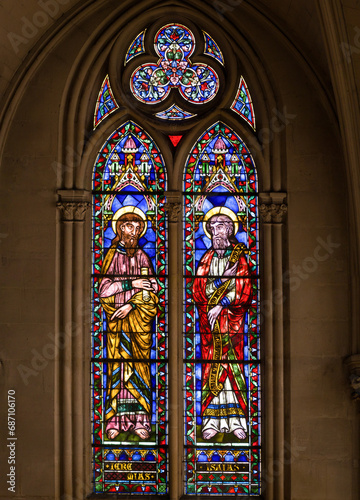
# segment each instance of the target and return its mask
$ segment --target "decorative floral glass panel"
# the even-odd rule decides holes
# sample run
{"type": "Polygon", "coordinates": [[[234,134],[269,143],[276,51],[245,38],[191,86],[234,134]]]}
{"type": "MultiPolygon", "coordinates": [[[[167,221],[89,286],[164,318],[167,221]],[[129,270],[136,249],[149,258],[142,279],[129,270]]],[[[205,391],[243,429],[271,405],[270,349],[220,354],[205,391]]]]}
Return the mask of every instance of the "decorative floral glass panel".
{"type": "Polygon", "coordinates": [[[133,72],[130,83],[133,94],[139,101],[149,104],[154,104],[163,101],[169,94],[172,88],[177,88],[184,99],[192,103],[199,104],[210,101],[217,93],[219,86],[219,79],[217,74],[209,65],[202,63],[193,63],[190,58],[195,48],[195,39],[193,33],[187,28],[180,24],[168,24],[160,29],[155,36],[154,47],[159,59],[156,64],[146,63],[140,66],[133,72]]]}
{"type": "Polygon", "coordinates": [[[101,149],[94,168],[93,185],[92,355],[92,395],[94,491],[121,494],[166,494],[168,490],[167,448],[167,230],[164,208],[166,183],[166,171],[159,149],[149,135],[133,122],[128,121],[111,135],[101,149]]]}
{"type": "Polygon", "coordinates": [[[245,79],[241,76],[237,93],[234,101],[231,106],[231,109],[238,114],[255,130],[255,115],[252,101],[245,79]]]}
{"type": "Polygon", "coordinates": [[[119,107],[113,95],[108,75],[107,75],[104,80],[99,93],[95,109],[94,118],[94,130],[100,123],[100,122],[119,107]]]}
{"type": "Polygon", "coordinates": [[[260,415],[259,284],[258,243],[258,209],[256,168],[248,149],[240,137],[224,124],[217,122],[202,135],[189,154],[185,169],[184,184],[184,333],[185,471],[185,493],[191,495],[260,495],[260,415]]]}
{"type": "Polygon", "coordinates": [[[181,120],[191,118],[197,115],[185,111],[175,104],[174,104],[164,111],[156,113],[155,116],[164,120],[181,120]]]}
{"type": "Polygon", "coordinates": [[[203,31],[205,43],[205,48],[204,53],[213,57],[219,62],[224,65],[224,61],[222,53],[219,47],[214,40],[207,32],[203,31]]]}
{"type": "Polygon", "coordinates": [[[145,30],[144,30],[137,36],[131,44],[126,54],[125,59],[125,65],[133,58],[138,55],[139,55],[145,51],[144,46],[145,30]]]}

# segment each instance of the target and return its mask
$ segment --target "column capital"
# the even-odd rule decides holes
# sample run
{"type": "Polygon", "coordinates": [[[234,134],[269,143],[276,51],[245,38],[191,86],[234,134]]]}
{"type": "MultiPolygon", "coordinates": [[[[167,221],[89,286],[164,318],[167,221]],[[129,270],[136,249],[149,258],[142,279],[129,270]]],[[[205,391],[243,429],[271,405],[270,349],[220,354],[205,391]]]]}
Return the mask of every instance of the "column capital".
{"type": "Polygon", "coordinates": [[[287,193],[285,192],[263,192],[259,194],[259,212],[261,219],[263,223],[271,223],[280,224],[284,222],[284,219],[287,212],[287,201],[286,203],[287,193]]]}
{"type": "Polygon", "coordinates": [[[177,191],[170,191],[166,192],[166,203],[164,204],[164,208],[167,213],[169,218],[169,222],[178,222],[181,211],[182,204],[181,203],[181,193],[177,191]]]}
{"type": "Polygon", "coordinates": [[[63,222],[81,222],[85,220],[85,216],[87,211],[91,206],[90,202],[78,201],[62,201],[57,203],[57,208],[61,211],[62,217],[63,222]]]}
{"type": "Polygon", "coordinates": [[[349,380],[350,378],[350,383],[352,390],[352,395],[353,399],[360,401],[360,354],[355,354],[346,358],[344,361],[350,373],[349,380]]]}
{"type": "Polygon", "coordinates": [[[164,204],[164,208],[167,213],[169,218],[169,222],[177,222],[179,221],[179,217],[181,210],[181,203],[179,202],[167,202],[164,204]]]}
{"type": "Polygon", "coordinates": [[[269,204],[262,203],[259,208],[260,215],[262,222],[267,223],[271,223],[280,224],[284,222],[284,219],[287,212],[287,204],[283,203],[282,204],[268,203],[269,204]]]}
{"type": "Polygon", "coordinates": [[[59,198],[57,205],[58,209],[61,211],[62,221],[67,222],[74,222],[72,221],[80,222],[85,220],[85,216],[87,211],[91,205],[90,201],[91,197],[91,192],[84,190],[67,189],[69,190],[62,189],[57,191],[59,198]]]}

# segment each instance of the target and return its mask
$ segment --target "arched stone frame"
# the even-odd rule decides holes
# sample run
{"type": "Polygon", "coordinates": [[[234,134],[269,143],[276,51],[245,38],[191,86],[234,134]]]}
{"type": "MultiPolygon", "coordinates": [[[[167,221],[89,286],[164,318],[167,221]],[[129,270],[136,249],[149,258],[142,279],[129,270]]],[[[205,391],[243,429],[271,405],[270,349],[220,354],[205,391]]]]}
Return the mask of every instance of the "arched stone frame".
{"type": "MultiPolygon", "coordinates": [[[[164,138],[147,124],[148,119],[142,119],[134,109],[130,115],[122,110],[110,116],[93,133],[89,133],[87,144],[82,148],[80,165],[76,165],[76,158],[70,158],[65,164],[63,180],[59,180],[59,201],[63,216],[59,231],[60,254],[59,261],[59,333],[73,320],[80,326],[81,334],[73,338],[71,344],[67,346],[58,364],[59,371],[58,402],[59,415],[58,428],[58,451],[60,459],[58,474],[59,494],[72,495],[76,498],[91,491],[89,468],[90,464],[90,426],[86,423],[89,413],[89,404],[82,388],[77,385],[78,380],[89,380],[87,360],[90,354],[89,324],[84,319],[83,311],[78,309],[79,302],[86,307],[90,267],[90,232],[89,217],[84,221],[79,214],[88,204],[91,186],[91,172],[96,155],[105,138],[121,123],[130,118],[141,123],[157,142],[170,172],[168,202],[177,205],[180,199],[184,161],[191,146],[207,125],[216,119],[221,119],[236,129],[252,151],[257,150],[256,161],[261,182],[260,202],[263,221],[261,235],[264,272],[263,301],[270,305],[264,320],[263,328],[265,339],[263,346],[265,364],[264,375],[265,407],[264,438],[265,444],[264,469],[271,472],[265,476],[266,498],[285,498],[285,462],[284,451],[285,433],[284,320],[282,297],[282,271],[284,264],[283,215],[286,210],[284,204],[286,197],[280,159],[284,136],[276,133],[272,141],[259,143],[255,137],[230,111],[214,111],[192,130],[178,149],[173,160],[164,138]],[[62,367],[65,359],[71,360],[72,370],[63,373],[62,367]],[[80,399],[84,407],[76,405],[80,399]],[[76,213],[66,216],[72,209],[76,213]]],[[[80,144],[93,110],[87,108],[89,101],[95,103],[91,96],[98,93],[98,84],[105,57],[97,57],[93,42],[89,41],[90,50],[79,62],[79,68],[73,68],[74,88],[70,83],[64,96],[62,129],[71,135],[71,144],[80,144]],[[75,132],[74,122],[81,126],[75,132]]],[[[253,96],[258,95],[257,118],[263,129],[272,132],[269,109],[275,105],[270,83],[259,63],[253,66],[251,56],[258,63],[246,41],[237,33],[236,37],[247,50],[242,59],[249,72],[253,96]]],[[[172,382],[170,400],[170,441],[182,443],[182,394],[180,381],[170,375],[172,382]]],[[[183,466],[175,445],[170,452],[171,467],[170,472],[171,498],[178,499],[182,493],[182,481],[178,474],[183,466]]],[[[182,258],[175,250],[169,263],[170,289],[176,292],[182,289],[182,258]]],[[[182,315],[175,293],[169,293],[175,299],[169,304],[171,329],[175,340],[181,339],[182,315]]],[[[169,247],[181,249],[181,233],[175,208],[169,231],[169,247]]],[[[170,355],[170,363],[175,373],[182,373],[178,368],[182,347],[174,343],[170,355]]],[[[208,32],[212,30],[199,13],[195,13],[198,21],[208,32]]],[[[62,142],[61,151],[64,156],[69,146],[66,140],[62,142]]],[[[115,19],[114,25],[119,30],[123,20],[115,19]]],[[[105,40],[112,44],[110,30],[105,40]]],[[[183,9],[178,7],[179,17],[183,9]]],[[[221,45],[220,35],[217,42],[221,45]]]]}
{"type": "MultiPolygon", "coordinates": [[[[342,121],[342,129],[344,149],[350,155],[346,159],[349,190],[352,194],[352,201],[348,202],[352,215],[350,219],[350,232],[354,242],[358,238],[359,234],[357,221],[359,216],[358,204],[359,200],[358,183],[358,163],[356,153],[359,142],[356,138],[359,133],[357,118],[357,100],[355,94],[355,86],[351,84],[352,78],[350,65],[341,57],[341,43],[345,39],[343,19],[339,15],[340,6],[334,1],[318,1],[323,15],[324,29],[329,46],[328,51],[332,64],[333,85],[337,96],[338,114],[342,121]]],[[[7,100],[8,106],[4,106],[1,111],[4,125],[0,133],[0,142],[3,147],[9,126],[17,108],[25,92],[26,87],[44,59],[59,44],[61,39],[65,37],[71,20],[84,21],[91,11],[101,7],[106,3],[101,0],[94,6],[90,6],[91,2],[85,2],[54,25],[54,29],[45,34],[41,41],[26,58],[15,80],[7,100]]],[[[60,489],[64,492],[62,484],[63,473],[60,468],[70,467],[65,475],[68,479],[66,486],[67,491],[75,491],[76,486],[78,493],[74,498],[82,498],[88,490],[88,474],[82,472],[83,476],[78,480],[70,481],[72,470],[72,460],[65,461],[64,454],[59,452],[63,436],[59,431],[61,420],[65,414],[71,423],[72,403],[70,399],[63,403],[59,403],[59,391],[58,389],[56,406],[57,430],[57,450],[56,459],[58,467],[57,472],[57,498],[72,498],[72,494],[60,494],[60,489]]],[[[353,321],[352,330],[353,346],[351,352],[355,357],[359,349],[359,330],[356,325],[359,319],[356,287],[358,286],[358,275],[356,271],[358,263],[358,244],[352,244],[353,264],[352,282],[353,286],[353,321]]],[[[59,199],[71,204],[77,200],[80,204],[78,214],[80,214],[83,201],[88,194],[81,189],[71,190],[74,185],[71,181],[66,192],[59,191],[59,199]]],[[[271,24],[270,20],[259,10],[254,15],[254,8],[248,3],[243,2],[244,13],[249,14],[254,22],[271,24]]],[[[58,161],[64,163],[66,172],[67,164],[62,158],[66,151],[66,146],[73,147],[75,152],[82,132],[78,136],[67,141],[64,139],[59,146],[58,161]]],[[[76,77],[64,94],[65,111],[68,112],[70,106],[66,100],[70,95],[74,95],[73,102],[80,103],[79,90],[74,91],[72,86],[76,77]]],[[[75,452],[74,463],[82,464],[77,470],[82,471],[87,470],[89,464],[78,450],[84,445],[80,441],[80,445],[75,452]]],[[[322,97],[324,102],[324,106],[329,110],[331,106],[332,96],[321,89],[321,82],[315,82],[314,86],[322,97]]],[[[60,373],[67,365],[64,354],[62,359],[58,358],[56,385],[59,386],[60,373]]],[[[64,260],[64,239],[58,237],[58,262],[62,264],[64,260]]],[[[72,126],[72,122],[63,116],[60,122],[59,137],[63,137],[63,131],[72,126]]],[[[316,71],[308,67],[305,58],[301,63],[312,82],[316,79],[316,71]]],[[[292,43],[290,38],[286,40],[284,34],[280,34],[273,24],[272,29],[275,35],[282,39],[284,45],[292,43]]],[[[71,241],[74,230],[66,230],[70,249],[76,244],[71,241]]],[[[87,402],[85,393],[85,410],[81,410],[81,417],[88,418],[87,402]]],[[[77,381],[69,374],[66,380],[69,381],[69,390],[77,381]]],[[[294,45],[291,50],[294,57],[302,57],[298,52],[294,45]]],[[[70,216],[68,227],[64,222],[64,228],[74,226],[79,222],[72,221],[70,216]]],[[[83,245],[78,251],[78,256],[81,262],[83,258],[81,248],[86,249],[83,245]]],[[[232,15],[225,13],[227,28],[232,15]]],[[[93,36],[89,41],[87,48],[93,46],[95,42],[93,36]]],[[[58,271],[57,291],[60,296],[60,280],[58,271]]],[[[126,11],[131,4],[124,2],[121,7],[126,11]]],[[[67,346],[66,356],[71,360],[71,350],[67,346]]],[[[282,151],[277,158],[278,164],[284,156],[282,151]]],[[[59,178],[58,187],[61,191],[63,185],[59,178]]],[[[330,109],[329,116],[333,119],[335,115],[330,109]]],[[[80,313],[81,321],[87,316],[80,313]]],[[[213,14],[213,19],[218,19],[217,13],[213,14]]],[[[68,212],[75,205],[69,205],[68,212]]],[[[271,111],[272,102],[267,109],[271,111]]],[[[276,85],[273,92],[277,95],[276,85]]],[[[86,368],[80,372],[86,374],[86,368]]],[[[81,113],[84,117],[84,106],[81,113]]],[[[72,285],[67,284],[69,291],[72,285]]],[[[85,431],[85,442],[88,437],[85,431]]],[[[75,68],[82,67],[80,63],[75,68]]],[[[74,272],[79,272],[74,266],[74,272]]],[[[284,145],[284,140],[280,143],[284,145]]],[[[118,14],[119,9],[114,15],[118,14]]]]}

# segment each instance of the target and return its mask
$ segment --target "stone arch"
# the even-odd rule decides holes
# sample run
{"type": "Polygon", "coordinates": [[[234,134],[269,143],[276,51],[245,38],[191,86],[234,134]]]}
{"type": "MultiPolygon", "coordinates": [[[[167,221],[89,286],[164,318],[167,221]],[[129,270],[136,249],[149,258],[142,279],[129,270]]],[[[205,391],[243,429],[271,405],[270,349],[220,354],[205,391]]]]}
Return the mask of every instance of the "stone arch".
{"type": "MultiPolygon", "coordinates": [[[[66,204],[69,197],[80,195],[82,204],[89,199],[89,174],[96,154],[105,137],[128,117],[141,124],[150,132],[163,152],[169,171],[169,190],[168,197],[170,205],[176,206],[179,202],[179,188],[181,192],[184,159],[200,132],[217,119],[222,118],[242,134],[250,146],[256,153],[256,162],[259,168],[262,188],[260,202],[267,204],[284,205],[286,194],[283,190],[277,193],[271,193],[285,187],[281,174],[281,166],[280,157],[270,163],[269,158],[276,158],[282,147],[283,135],[274,135],[273,140],[263,140],[261,144],[252,132],[230,111],[214,109],[197,124],[178,149],[179,153],[175,156],[174,171],[171,166],[174,160],[167,147],[165,138],[155,130],[151,119],[141,116],[141,112],[135,106],[113,113],[93,132],[90,128],[92,113],[89,103],[92,99],[94,106],[100,80],[104,77],[100,70],[106,73],[105,59],[110,56],[110,80],[113,73],[115,99],[117,94],[116,63],[122,62],[115,52],[116,45],[113,35],[127,20],[115,18],[114,26],[105,34],[98,35],[94,33],[73,68],[63,100],[63,146],[65,153],[68,146],[65,137],[69,138],[69,144],[76,144],[73,150],[79,150],[80,162],[75,162],[72,169],[65,161],[62,184],[63,189],[59,190],[60,203],[66,204]],[[101,47],[107,47],[101,57],[98,57],[101,47]],[[87,131],[88,139],[82,142],[82,138],[87,131]]],[[[248,81],[254,86],[252,91],[257,97],[258,122],[262,130],[272,131],[270,107],[276,105],[275,93],[271,86],[265,70],[260,64],[250,64],[254,60],[258,63],[255,53],[241,36],[237,34],[242,51],[242,71],[247,71],[250,76],[248,81]]],[[[170,376],[171,384],[170,406],[179,409],[170,414],[170,439],[173,443],[180,439],[181,431],[181,379],[170,376]]],[[[181,286],[178,279],[174,280],[175,276],[179,274],[179,262],[181,262],[179,234],[180,220],[175,217],[170,225],[169,244],[173,248],[170,265],[170,272],[173,276],[173,290],[180,294],[181,286]]],[[[284,432],[284,423],[282,418],[274,424],[273,410],[270,406],[267,421],[270,456],[278,456],[281,461],[284,432]],[[270,428],[278,423],[277,442],[272,442],[270,428]]],[[[175,340],[181,338],[179,302],[172,300],[170,304],[170,320],[175,348],[170,352],[171,364],[176,360],[181,348],[175,340]]],[[[170,482],[174,497],[181,495],[182,487],[178,472],[181,468],[181,460],[174,444],[169,454],[172,465],[170,471],[170,482]]],[[[264,254],[271,255],[275,233],[280,245],[277,249],[279,262],[283,261],[281,245],[281,223],[274,230],[262,229],[268,234],[264,238],[264,254]]],[[[69,489],[75,491],[78,486],[71,484],[71,478],[78,466],[75,458],[72,471],[64,469],[63,474],[69,489]]],[[[276,400],[281,407],[284,395],[269,383],[267,389],[271,400],[276,400]]],[[[82,248],[87,238],[79,225],[74,225],[74,237],[76,241],[85,237],[81,244],[82,248]]],[[[231,101],[239,83],[235,80],[225,94],[225,101],[231,101]]],[[[63,263],[65,275],[67,267],[73,265],[74,257],[72,252],[67,252],[63,263]]],[[[181,20],[188,16],[188,12],[177,4],[176,10],[181,20]]],[[[202,15],[193,8],[194,20],[202,24],[202,15]]],[[[264,294],[271,303],[271,291],[274,287],[273,283],[268,283],[268,295],[264,294]]],[[[155,20],[163,10],[162,9],[155,8],[152,14],[155,20]]],[[[87,267],[82,257],[80,264],[86,277],[87,267]]],[[[278,475],[277,483],[281,484],[284,480],[284,471],[278,475]]],[[[275,271],[275,280],[280,281],[280,267],[275,271]]],[[[217,29],[217,40],[220,45],[223,37],[217,29]]],[[[70,454],[71,438],[64,445],[70,454]]],[[[211,31],[209,20],[203,28],[211,31]]],[[[141,27],[141,14],[135,25],[141,27]]],[[[278,220],[282,223],[283,217],[278,212],[278,220]]],[[[267,213],[268,221],[273,222],[272,216],[267,213]]],[[[66,432],[64,428],[59,430],[61,436],[66,432]]],[[[282,326],[276,335],[281,337],[282,326]]],[[[269,340],[268,351],[274,339],[269,340]]],[[[89,225],[84,233],[89,235],[89,225]]],[[[285,377],[281,371],[277,377],[285,377]]],[[[75,158],[69,157],[70,165],[75,158]]],[[[67,384],[74,384],[69,378],[67,384]]],[[[138,34],[134,28],[133,35],[138,34]]],[[[226,40],[225,47],[230,44],[226,40]]],[[[225,58],[230,52],[225,52],[225,58]]],[[[83,295],[85,301],[86,292],[83,295]]],[[[278,314],[282,315],[281,309],[278,314]]]]}
{"type": "MultiPolygon", "coordinates": [[[[49,69],[47,56],[60,57],[57,50],[66,39],[78,39],[71,31],[71,23],[75,21],[80,23],[89,18],[89,39],[80,41],[84,48],[75,58],[69,56],[71,50],[67,44],[67,67],[63,70],[67,75],[67,82],[61,92],[63,96],[60,106],[62,110],[56,132],[59,139],[57,162],[71,169],[64,172],[66,179],[60,175],[57,183],[49,181],[48,188],[52,191],[58,190],[59,201],[63,209],[64,222],[57,239],[58,259],[56,263],[57,275],[57,294],[56,311],[65,311],[66,317],[58,321],[57,334],[60,338],[65,332],[64,327],[74,321],[82,325],[82,333],[73,338],[68,350],[60,352],[56,368],[57,391],[56,414],[56,486],[58,497],[62,494],[70,496],[90,492],[90,480],[88,471],[89,457],[86,453],[88,430],[84,424],[84,415],[88,415],[88,408],[82,392],[75,382],[85,371],[81,365],[84,355],[88,352],[85,337],[87,327],[84,312],[74,307],[71,297],[81,302],[88,294],[86,273],[75,262],[83,262],[84,254],[88,259],[86,243],[90,239],[88,219],[84,224],[81,220],[87,204],[86,166],[93,165],[89,160],[94,153],[102,132],[116,127],[117,117],[111,116],[95,138],[94,144],[83,144],[89,110],[87,98],[98,90],[96,76],[104,63],[100,53],[106,45],[111,50],[111,36],[103,41],[100,32],[105,27],[111,25],[111,18],[129,10],[134,17],[138,11],[133,10],[130,2],[124,3],[99,26],[92,31],[91,15],[106,5],[104,1],[95,2],[84,2],[74,11],[56,24],[33,49],[20,69],[3,110],[4,125],[1,137],[1,150],[11,151],[10,142],[14,136],[13,124],[20,121],[19,115],[23,104],[29,101],[29,90],[37,74],[41,73],[41,65],[49,69]],[[80,156],[80,161],[72,159],[68,166],[64,159],[68,147],[72,156],[80,156]],[[83,401],[83,411],[73,405],[72,399],[83,401]],[[62,392],[64,386],[69,383],[70,395],[62,392]],[[68,372],[69,361],[74,373],[68,372]],[[93,61],[94,73],[90,72],[93,61]],[[76,181],[72,178],[76,170],[76,181]]],[[[246,79],[254,89],[257,85],[264,97],[263,114],[260,128],[270,126],[273,108],[283,111],[283,103],[290,102],[286,93],[290,88],[282,89],[280,79],[286,79],[284,67],[282,76],[277,75],[277,66],[271,67],[264,56],[265,50],[263,45],[250,30],[256,26],[268,31],[274,39],[280,40],[302,67],[305,76],[301,82],[310,79],[311,87],[318,95],[325,112],[313,115],[330,121],[334,138],[338,133],[331,86],[324,83],[316,68],[312,67],[300,46],[286,32],[281,33],[275,22],[260,9],[256,11],[249,3],[242,3],[248,22],[248,27],[239,19],[231,23],[227,11],[214,11],[213,6],[193,1],[193,6],[220,23],[239,45],[244,41],[244,58],[248,57],[250,72],[246,79]],[[243,34],[237,33],[241,26],[243,34]],[[218,18],[220,13],[224,20],[218,18]]],[[[279,248],[286,252],[288,243],[294,252],[294,233],[298,228],[293,229],[284,248],[281,235],[282,231],[277,224],[280,217],[281,207],[291,168],[297,166],[296,158],[288,156],[292,135],[298,137],[298,132],[286,128],[269,144],[258,143],[261,149],[264,174],[268,164],[277,172],[263,179],[263,215],[268,223],[263,227],[264,239],[269,237],[269,246],[264,247],[265,264],[273,270],[268,276],[267,297],[271,297],[272,291],[285,285],[279,278],[283,270],[280,263],[286,261],[279,248]],[[274,259],[276,271],[271,268],[274,259]]],[[[328,31],[329,51],[333,58],[333,72],[338,103],[346,103],[346,112],[340,109],[336,114],[345,122],[342,126],[349,156],[348,176],[350,189],[354,192],[355,201],[348,203],[355,214],[351,217],[354,239],[359,233],[356,223],[357,175],[356,136],[358,129],[356,119],[356,99],[348,93],[348,85],[353,88],[348,73],[349,67],[345,65],[345,71],[337,72],[339,57],[339,45],[343,39],[343,31],[337,25],[338,10],[328,7],[332,2],[322,3],[325,26],[329,26],[329,15],[333,27],[328,31]]],[[[285,474],[277,469],[282,457],[269,439],[267,443],[267,456],[278,461],[274,466],[275,483],[270,483],[267,490],[270,499],[273,491],[280,499],[290,489],[289,480],[283,480],[285,474]]],[[[280,351],[277,359],[269,354],[270,374],[267,383],[271,386],[271,373],[275,378],[284,368],[289,375],[289,367],[284,367],[280,351]]],[[[283,424],[277,417],[283,417],[286,412],[281,405],[271,410],[281,429],[283,424]]],[[[284,320],[272,310],[268,332],[284,320]]],[[[358,338],[355,325],[352,345],[347,352],[355,355],[358,351],[358,338]]],[[[353,305],[354,326],[358,321],[357,294],[354,288],[353,305]]],[[[184,161],[183,155],[175,156],[176,172],[180,171],[184,161]]],[[[274,429],[274,423],[269,422],[267,436],[278,434],[279,429],[274,429]]],[[[352,245],[354,268],[357,269],[357,245],[352,245]]],[[[135,8],[156,6],[156,2],[144,2],[135,8]]],[[[52,200],[47,209],[52,221],[54,204],[52,200]]],[[[286,380],[284,391],[277,389],[282,394],[288,394],[290,381],[286,380]]],[[[286,303],[284,317],[295,313],[286,303]]],[[[296,470],[297,464],[284,464],[290,470],[296,470]]],[[[172,190],[178,185],[177,175],[174,175],[172,190]]],[[[172,231],[173,244],[177,242],[175,227],[172,231]]],[[[298,213],[291,222],[302,220],[302,215],[298,213]]],[[[295,367],[293,373],[299,377],[302,370],[295,367]]],[[[356,271],[353,278],[355,287],[359,279],[356,271]]],[[[177,318],[172,318],[173,326],[179,328],[177,318]]],[[[313,173],[318,167],[312,158],[313,173]]],[[[266,347],[267,353],[271,353],[272,344],[266,347]]],[[[284,319],[286,335],[290,331],[284,319]]],[[[276,341],[280,340],[284,338],[277,334],[276,341]]],[[[179,269],[174,269],[175,280],[179,269]]],[[[336,145],[330,145],[330,150],[336,149],[336,145]]],[[[38,157],[34,163],[42,164],[38,157]]],[[[160,146],[160,135],[156,140],[160,146]]],[[[346,332],[344,341],[349,340],[346,332]]],[[[4,241],[2,249],[7,248],[4,241]]],[[[133,119],[138,120],[135,112],[133,119]]],[[[310,451],[308,457],[312,459],[310,451]]]]}

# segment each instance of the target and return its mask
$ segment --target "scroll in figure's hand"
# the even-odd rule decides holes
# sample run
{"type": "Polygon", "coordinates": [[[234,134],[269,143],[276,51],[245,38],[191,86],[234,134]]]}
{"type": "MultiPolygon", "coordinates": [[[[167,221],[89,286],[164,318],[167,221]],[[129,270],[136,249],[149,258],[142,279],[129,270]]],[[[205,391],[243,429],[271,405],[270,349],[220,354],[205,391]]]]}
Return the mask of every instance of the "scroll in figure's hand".
{"type": "Polygon", "coordinates": [[[153,286],[150,280],[146,278],[145,279],[141,278],[132,281],[132,286],[133,288],[137,288],[145,290],[153,291],[153,286]]]}

